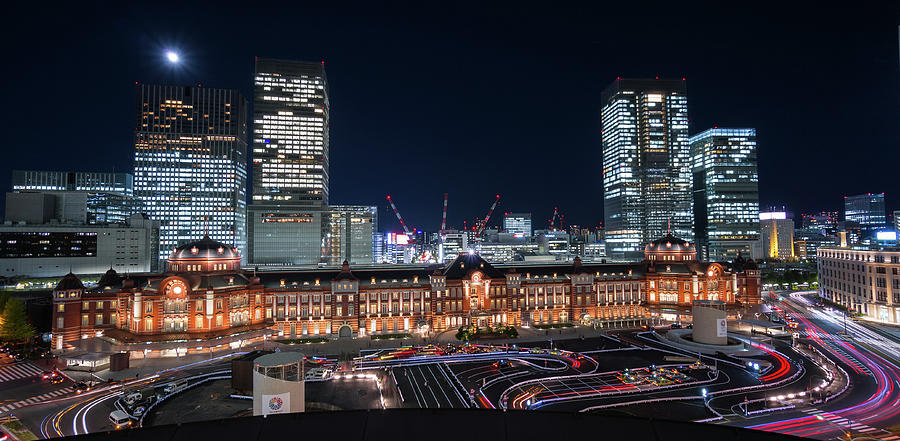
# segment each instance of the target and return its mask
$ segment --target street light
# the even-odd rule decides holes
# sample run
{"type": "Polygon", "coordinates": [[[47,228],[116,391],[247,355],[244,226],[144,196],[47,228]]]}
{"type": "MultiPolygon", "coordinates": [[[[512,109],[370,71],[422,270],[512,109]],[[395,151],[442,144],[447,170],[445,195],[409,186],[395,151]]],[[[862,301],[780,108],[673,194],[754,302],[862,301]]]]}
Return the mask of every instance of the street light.
{"type": "Polygon", "coordinates": [[[169,63],[174,64],[178,63],[180,61],[180,57],[178,53],[172,50],[167,50],[165,54],[165,56],[169,63]]]}

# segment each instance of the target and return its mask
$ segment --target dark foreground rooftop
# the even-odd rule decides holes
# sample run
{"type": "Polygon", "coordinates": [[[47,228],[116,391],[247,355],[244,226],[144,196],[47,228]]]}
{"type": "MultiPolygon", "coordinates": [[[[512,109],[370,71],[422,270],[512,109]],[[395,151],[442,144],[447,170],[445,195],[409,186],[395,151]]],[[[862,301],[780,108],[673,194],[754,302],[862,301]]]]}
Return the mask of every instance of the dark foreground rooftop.
{"type": "Polygon", "coordinates": [[[536,411],[496,411],[461,409],[390,409],[392,410],[316,412],[237,418],[79,435],[76,440],[182,441],[215,440],[261,441],[287,439],[378,440],[482,440],[507,441],[576,439],[651,440],[657,441],[674,440],[798,440],[802,438],[760,431],[717,425],[622,416],[536,411]]]}

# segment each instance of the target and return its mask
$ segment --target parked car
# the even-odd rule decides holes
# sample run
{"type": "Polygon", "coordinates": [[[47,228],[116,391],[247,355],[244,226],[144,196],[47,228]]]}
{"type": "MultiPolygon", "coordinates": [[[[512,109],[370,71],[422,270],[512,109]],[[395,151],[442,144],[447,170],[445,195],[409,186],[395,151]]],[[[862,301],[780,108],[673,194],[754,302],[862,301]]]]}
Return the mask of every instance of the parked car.
{"type": "Polygon", "coordinates": [[[179,392],[188,386],[188,379],[181,379],[169,383],[165,386],[163,390],[166,395],[173,394],[171,393],[179,392]]]}
{"type": "Polygon", "coordinates": [[[131,417],[125,412],[118,409],[113,411],[109,415],[109,419],[117,429],[130,426],[132,423],[131,417]]]}

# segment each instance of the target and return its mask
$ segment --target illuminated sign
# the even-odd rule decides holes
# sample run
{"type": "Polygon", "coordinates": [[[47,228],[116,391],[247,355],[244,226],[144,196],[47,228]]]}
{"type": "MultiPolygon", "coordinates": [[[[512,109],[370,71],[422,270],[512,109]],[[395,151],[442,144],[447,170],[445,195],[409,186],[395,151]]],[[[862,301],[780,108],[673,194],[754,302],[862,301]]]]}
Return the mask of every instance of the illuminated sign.
{"type": "Polygon", "coordinates": [[[396,244],[399,245],[407,245],[409,242],[409,235],[403,234],[397,234],[396,237],[396,244]]]}
{"type": "Polygon", "coordinates": [[[406,234],[387,233],[386,238],[386,243],[390,245],[405,245],[409,244],[410,236],[406,234]]]}
{"type": "Polygon", "coordinates": [[[894,231],[881,231],[876,233],[876,236],[877,240],[891,241],[895,241],[898,240],[898,233],[894,231]]]}
{"type": "Polygon", "coordinates": [[[762,212],[758,215],[760,220],[774,220],[772,219],[781,220],[786,219],[786,212],[762,212]]]}

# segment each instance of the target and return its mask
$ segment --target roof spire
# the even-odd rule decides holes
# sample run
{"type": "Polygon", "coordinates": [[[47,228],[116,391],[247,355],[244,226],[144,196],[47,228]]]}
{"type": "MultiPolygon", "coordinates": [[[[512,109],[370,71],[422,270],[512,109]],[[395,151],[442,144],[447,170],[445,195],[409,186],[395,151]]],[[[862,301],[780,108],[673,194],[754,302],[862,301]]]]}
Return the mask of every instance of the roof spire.
{"type": "Polygon", "coordinates": [[[667,235],[671,235],[671,217],[668,217],[667,220],[667,235]]]}
{"type": "Polygon", "coordinates": [[[205,221],[205,238],[209,238],[209,216],[206,216],[205,221]]]}

